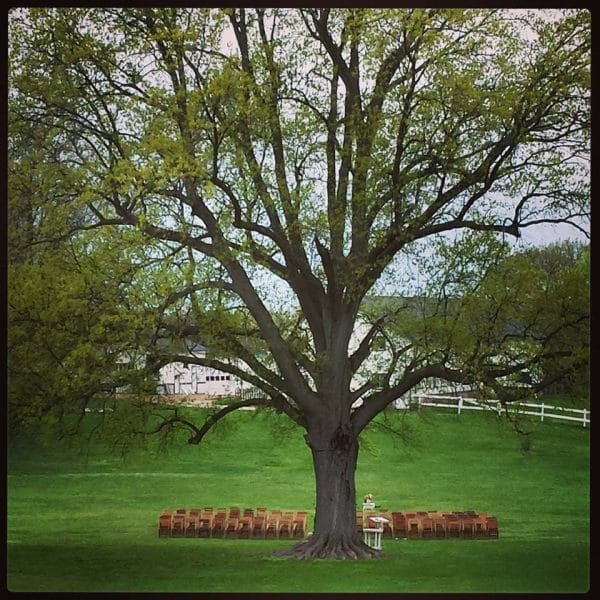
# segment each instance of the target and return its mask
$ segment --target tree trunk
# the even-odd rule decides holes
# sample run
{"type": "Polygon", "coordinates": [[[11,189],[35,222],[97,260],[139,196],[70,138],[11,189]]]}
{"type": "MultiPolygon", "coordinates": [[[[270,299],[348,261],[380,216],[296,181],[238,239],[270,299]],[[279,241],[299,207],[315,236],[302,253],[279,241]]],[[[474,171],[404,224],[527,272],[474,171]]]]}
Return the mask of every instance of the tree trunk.
{"type": "Polygon", "coordinates": [[[381,553],[371,548],[363,542],[361,534],[357,532],[355,514],[356,509],[355,476],[358,453],[358,442],[354,435],[343,431],[340,426],[331,437],[320,433],[317,440],[311,441],[311,434],[307,435],[307,441],[312,453],[316,484],[316,510],[314,530],[310,537],[289,549],[279,552],[280,555],[291,555],[301,559],[311,558],[359,559],[376,557],[381,553]]]}

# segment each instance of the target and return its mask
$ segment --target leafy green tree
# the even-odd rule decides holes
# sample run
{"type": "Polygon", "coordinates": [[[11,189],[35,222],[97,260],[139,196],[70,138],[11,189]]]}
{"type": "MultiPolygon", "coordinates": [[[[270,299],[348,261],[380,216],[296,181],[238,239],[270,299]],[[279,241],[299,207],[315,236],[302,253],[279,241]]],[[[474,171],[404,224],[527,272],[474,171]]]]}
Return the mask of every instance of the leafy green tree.
{"type": "Polygon", "coordinates": [[[438,255],[425,258],[429,272],[427,287],[422,295],[404,298],[376,298],[365,306],[364,317],[369,323],[381,322],[380,362],[388,380],[396,375],[399,362],[411,362],[413,366],[435,363],[445,364],[444,380],[479,388],[482,395],[494,395],[504,402],[519,400],[561,383],[573,394],[587,396],[589,353],[589,271],[585,265],[589,252],[582,244],[565,243],[515,252],[506,244],[489,237],[467,235],[449,244],[441,244],[438,255]]]}
{"type": "Polygon", "coordinates": [[[574,400],[585,401],[589,399],[589,363],[590,341],[589,316],[590,296],[590,246],[567,241],[527,250],[526,256],[535,263],[537,267],[543,271],[538,292],[545,295],[539,299],[537,307],[539,311],[542,331],[535,332],[539,340],[544,340],[547,350],[537,369],[538,377],[549,384],[544,389],[558,390],[569,395],[574,400]]]}
{"type": "MultiPolygon", "coordinates": [[[[459,361],[452,361],[452,339],[447,336],[442,350],[419,354],[419,360],[395,360],[396,370],[382,382],[358,382],[357,375],[382,333],[385,319],[378,319],[354,348],[351,341],[363,300],[395,264],[394,259],[426,239],[441,248],[452,232],[473,232],[471,253],[477,254],[477,235],[519,236],[524,229],[544,222],[568,223],[586,232],[588,215],[590,14],[582,10],[551,13],[490,10],[302,9],[38,9],[12,11],[10,26],[12,128],[24,121],[43,123],[53,142],[47,149],[72,166],[74,180],[67,187],[84,221],[73,227],[134,229],[146,240],[186,257],[177,291],[168,286],[158,314],[179,314],[175,335],[195,329],[226,358],[186,359],[220,368],[258,386],[265,396],[258,402],[275,407],[306,431],[316,476],[316,516],[313,536],[290,551],[298,557],[362,558],[377,555],[355,534],[355,472],[360,432],[385,408],[427,377],[493,383],[512,373],[517,365],[490,363],[464,330],[459,361]],[[288,297],[302,319],[297,328],[277,315],[288,297]]],[[[239,401],[200,426],[176,415],[162,424],[189,428],[189,442],[196,445],[220,417],[253,401],[239,401]]],[[[542,360],[548,348],[524,335],[523,365],[542,360]]],[[[427,320],[432,339],[445,333],[433,317],[427,320]]],[[[476,322],[469,335],[486,337],[485,323],[476,322]]]]}
{"type": "Polygon", "coordinates": [[[85,205],[77,203],[77,173],[53,154],[53,138],[43,126],[13,119],[9,140],[8,317],[8,376],[10,431],[15,436],[23,429],[40,423],[46,436],[73,434],[88,410],[111,409],[116,389],[155,390],[155,373],[141,367],[152,338],[153,316],[150,308],[154,292],[147,287],[147,279],[157,261],[165,270],[166,257],[158,255],[158,247],[141,243],[139,232],[86,228],[85,205]]]}
{"type": "Polygon", "coordinates": [[[8,363],[9,412],[12,434],[41,421],[47,435],[73,433],[88,409],[112,404],[115,388],[127,385],[148,387],[154,377],[142,369],[127,369],[122,359],[127,355],[132,361],[146,344],[140,337],[149,326],[143,300],[148,297],[135,282],[141,267],[133,259],[132,243],[116,233],[68,235],[69,219],[57,199],[57,190],[64,191],[60,186],[45,187],[56,178],[56,170],[51,167],[47,170],[31,162],[40,159],[37,149],[30,154],[21,150],[9,160],[9,250],[8,283],[9,296],[8,363]]]}

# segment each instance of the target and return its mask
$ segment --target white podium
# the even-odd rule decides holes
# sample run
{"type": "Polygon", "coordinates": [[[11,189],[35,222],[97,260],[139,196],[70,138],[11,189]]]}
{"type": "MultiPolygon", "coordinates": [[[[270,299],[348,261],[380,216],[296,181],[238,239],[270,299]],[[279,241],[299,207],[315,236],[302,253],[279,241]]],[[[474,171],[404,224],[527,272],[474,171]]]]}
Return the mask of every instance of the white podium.
{"type": "Polygon", "coordinates": [[[364,542],[371,547],[378,550],[382,550],[382,544],[383,524],[389,522],[389,519],[382,517],[369,517],[370,520],[375,522],[379,524],[379,528],[364,528],[363,530],[364,542]]]}

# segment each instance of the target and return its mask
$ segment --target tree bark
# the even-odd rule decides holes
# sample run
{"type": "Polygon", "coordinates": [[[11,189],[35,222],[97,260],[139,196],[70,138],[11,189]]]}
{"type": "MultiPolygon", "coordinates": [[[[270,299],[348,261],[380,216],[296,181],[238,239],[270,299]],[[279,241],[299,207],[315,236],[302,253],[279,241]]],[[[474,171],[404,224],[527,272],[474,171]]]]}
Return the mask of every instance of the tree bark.
{"type": "Polygon", "coordinates": [[[316,484],[316,509],[314,531],[310,537],[289,549],[278,552],[279,555],[291,555],[301,559],[311,558],[362,559],[377,557],[381,553],[366,545],[356,529],[355,513],[356,509],[355,476],[358,453],[358,442],[355,435],[340,426],[332,435],[325,434],[321,429],[316,436],[314,431],[305,436],[312,453],[316,484]]]}

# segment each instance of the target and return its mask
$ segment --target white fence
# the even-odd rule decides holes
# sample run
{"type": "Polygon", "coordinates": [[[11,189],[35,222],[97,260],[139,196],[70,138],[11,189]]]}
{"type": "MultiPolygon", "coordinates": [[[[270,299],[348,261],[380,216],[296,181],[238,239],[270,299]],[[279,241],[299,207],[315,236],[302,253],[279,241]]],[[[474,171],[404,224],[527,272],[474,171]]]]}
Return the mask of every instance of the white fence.
{"type": "Polygon", "coordinates": [[[424,406],[456,409],[459,415],[462,410],[490,410],[501,414],[509,411],[514,414],[537,416],[543,421],[547,419],[555,419],[582,423],[583,427],[587,427],[591,422],[591,411],[587,409],[579,409],[553,406],[542,403],[531,403],[517,402],[504,406],[497,400],[487,400],[479,401],[475,399],[458,396],[449,396],[429,394],[416,394],[418,407],[424,406]]]}

